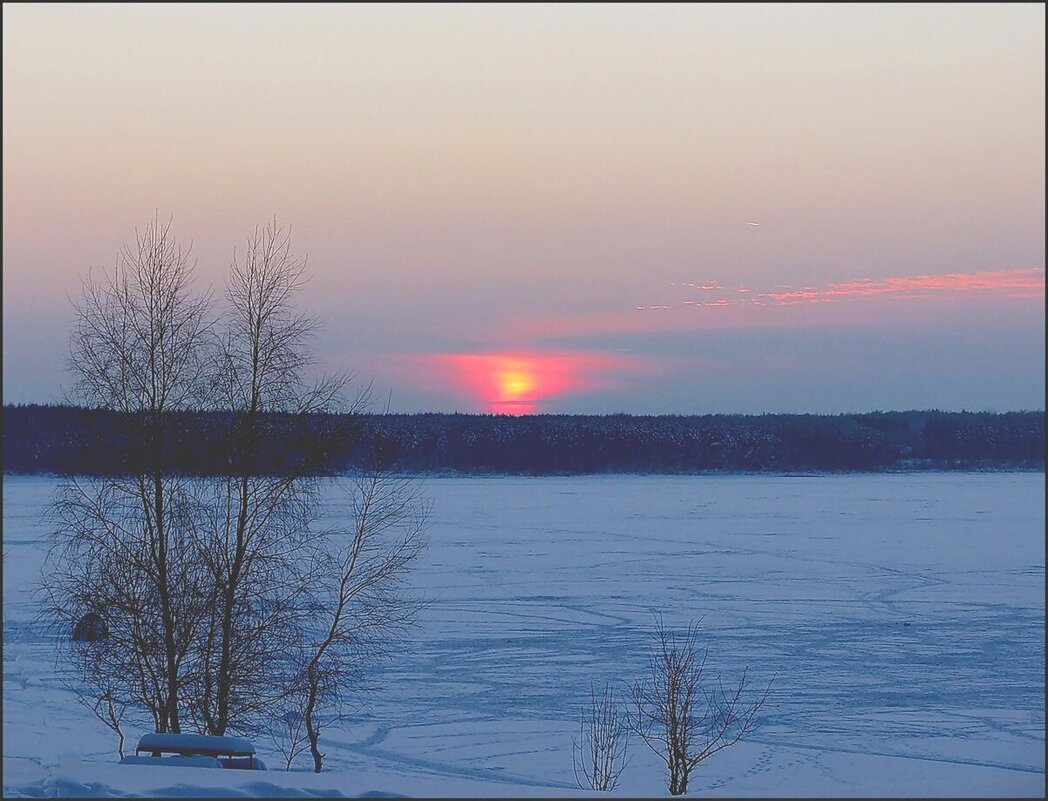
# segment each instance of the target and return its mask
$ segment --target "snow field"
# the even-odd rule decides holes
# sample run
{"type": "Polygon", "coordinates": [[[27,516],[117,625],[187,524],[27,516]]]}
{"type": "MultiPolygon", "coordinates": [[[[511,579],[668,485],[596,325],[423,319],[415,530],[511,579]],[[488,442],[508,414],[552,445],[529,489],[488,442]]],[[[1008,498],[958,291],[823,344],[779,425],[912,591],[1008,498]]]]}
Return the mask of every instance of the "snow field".
{"type": "MultiPolygon", "coordinates": [[[[917,474],[822,476],[603,476],[536,478],[427,478],[421,484],[434,503],[426,547],[411,584],[428,602],[418,626],[379,678],[382,687],[352,719],[323,735],[326,773],[314,777],[305,758],[296,772],[256,774],[169,768],[162,771],[115,766],[115,738],[62,688],[53,647],[37,622],[31,592],[42,557],[43,513],[56,479],[4,477],[4,794],[271,795],[563,796],[580,794],[571,771],[571,742],[590,682],[611,681],[620,692],[645,675],[652,611],[661,611],[671,628],[701,617],[711,677],[722,674],[728,685],[746,673],[755,693],[772,681],[772,694],[759,731],[695,769],[690,794],[738,796],[1036,796],[1044,794],[1044,473],[917,474]]],[[[666,795],[664,766],[636,739],[617,795],[666,795]]],[[[342,519],[348,502],[333,485],[328,492],[328,523],[342,519]]],[[[271,768],[282,763],[270,745],[255,743],[271,768]]]]}

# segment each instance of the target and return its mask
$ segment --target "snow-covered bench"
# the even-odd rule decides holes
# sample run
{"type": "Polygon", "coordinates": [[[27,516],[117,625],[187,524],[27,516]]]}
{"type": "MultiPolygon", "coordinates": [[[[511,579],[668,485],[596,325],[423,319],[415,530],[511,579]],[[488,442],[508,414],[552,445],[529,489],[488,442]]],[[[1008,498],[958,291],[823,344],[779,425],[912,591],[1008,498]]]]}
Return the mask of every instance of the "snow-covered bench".
{"type": "Polygon", "coordinates": [[[148,733],[140,739],[134,756],[125,756],[119,764],[147,764],[151,765],[209,767],[254,770],[267,770],[264,762],[256,756],[253,744],[241,738],[226,736],[166,733],[148,733]]]}

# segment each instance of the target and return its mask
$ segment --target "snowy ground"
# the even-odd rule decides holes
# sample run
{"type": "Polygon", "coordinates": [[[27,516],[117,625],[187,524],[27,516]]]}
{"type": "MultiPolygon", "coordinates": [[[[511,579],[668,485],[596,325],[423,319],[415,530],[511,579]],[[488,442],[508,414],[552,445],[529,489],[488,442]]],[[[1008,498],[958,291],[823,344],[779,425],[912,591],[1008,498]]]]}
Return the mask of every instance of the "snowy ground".
{"type": "MultiPolygon", "coordinates": [[[[672,627],[701,616],[711,664],[731,681],[747,666],[756,686],[774,677],[771,705],[758,732],[700,766],[692,778],[691,796],[1043,796],[1045,789],[1045,502],[1043,473],[917,474],[906,475],[665,477],[477,478],[426,479],[424,486],[434,505],[428,548],[413,578],[431,604],[367,712],[327,735],[327,772],[248,772],[115,766],[115,738],[59,687],[53,648],[35,624],[30,588],[41,560],[41,513],[56,483],[48,478],[4,477],[3,795],[261,795],[580,796],[571,771],[571,741],[590,681],[629,681],[643,677],[652,610],[661,610],[672,627]]],[[[663,765],[638,741],[616,795],[667,795],[663,765]]],[[[280,758],[259,741],[263,756],[273,768],[280,758]]],[[[337,518],[342,499],[332,491],[330,513],[337,518]]]]}

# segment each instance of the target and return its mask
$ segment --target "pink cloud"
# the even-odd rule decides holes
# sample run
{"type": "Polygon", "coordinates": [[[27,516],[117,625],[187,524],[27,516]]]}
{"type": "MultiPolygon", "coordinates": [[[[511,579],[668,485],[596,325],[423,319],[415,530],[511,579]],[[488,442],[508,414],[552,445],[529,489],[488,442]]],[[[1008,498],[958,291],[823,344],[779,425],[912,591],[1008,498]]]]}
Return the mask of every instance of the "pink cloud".
{"type": "Polygon", "coordinates": [[[982,271],[970,273],[953,273],[904,277],[891,277],[879,280],[865,279],[829,285],[824,288],[805,287],[797,290],[781,287],[786,291],[764,293],[760,296],[781,304],[830,302],[843,299],[887,296],[903,299],[947,299],[972,293],[988,293],[1009,298],[1026,299],[1043,297],[1045,288],[1044,268],[1025,268],[1023,269],[982,271]]]}
{"type": "Polygon", "coordinates": [[[884,323],[887,306],[877,301],[889,300],[897,310],[910,301],[920,302],[928,315],[934,305],[936,318],[973,303],[1044,301],[1045,268],[1025,268],[868,279],[796,288],[781,284],[766,292],[745,285],[726,289],[716,282],[673,282],[674,291],[686,290],[688,297],[671,302],[636,304],[632,309],[606,313],[520,319],[508,327],[517,336],[536,338],[620,334],[724,328],[757,328],[789,326],[884,323]]]}

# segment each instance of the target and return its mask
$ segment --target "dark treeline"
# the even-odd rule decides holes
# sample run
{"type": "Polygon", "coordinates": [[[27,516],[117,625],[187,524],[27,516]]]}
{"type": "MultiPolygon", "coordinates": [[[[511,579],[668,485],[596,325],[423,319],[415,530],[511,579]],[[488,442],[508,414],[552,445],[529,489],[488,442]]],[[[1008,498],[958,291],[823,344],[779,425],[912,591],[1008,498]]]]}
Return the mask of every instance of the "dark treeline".
{"type": "MultiPolygon", "coordinates": [[[[291,427],[275,418],[263,462],[275,474],[306,460],[322,475],[350,470],[378,449],[394,469],[412,472],[441,472],[532,474],[608,472],[796,471],[874,471],[899,469],[1044,468],[1044,412],[975,413],[971,412],[907,411],[833,415],[706,415],[702,416],[562,415],[511,416],[427,413],[311,417],[291,427]]],[[[116,413],[69,406],[9,405],[3,409],[3,466],[5,473],[122,474],[134,468],[137,446],[126,419],[116,413]]],[[[183,412],[166,415],[165,460],[175,472],[200,475],[236,474],[238,466],[228,461],[230,418],[215,412],[183,412]]]]}

